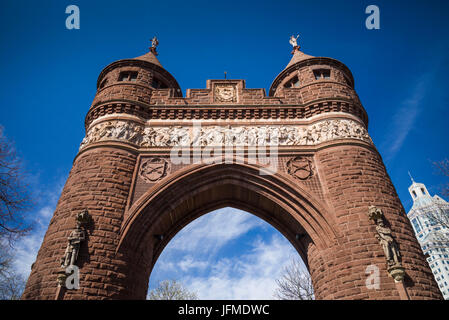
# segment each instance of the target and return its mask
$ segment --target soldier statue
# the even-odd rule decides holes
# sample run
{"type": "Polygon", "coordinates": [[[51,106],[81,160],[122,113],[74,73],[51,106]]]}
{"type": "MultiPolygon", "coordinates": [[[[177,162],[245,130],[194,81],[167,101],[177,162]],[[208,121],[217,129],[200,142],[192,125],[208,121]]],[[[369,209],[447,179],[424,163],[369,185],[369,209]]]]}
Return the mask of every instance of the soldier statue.
{"type": "Polygon", "coordinates": [[[389,267],[397,265],[401,265],[400,260],[401,257],[396,242],[392,236],[392,233],[390,228],[384,226],[382,219],[378,219],[376,222],[377,226],[376,227],[377,234],[376,237],[381,245],[384,251],[386,257],[387,263],[389,267]]]}
{"type": "Polygon", "coordinates": [[[81,243],[85,240],[86,236],[85,230],[81,227],[88,220],[88,215],[87,211],[83,211],[77,215],[76,222],[76,227],[70,234],[68,238],[68,243],[65,252],[64,256],[60,260],[61,264],[61,268],[66,268],[71,265],[75,265],[76,260],[77,260],[81,243]]]}

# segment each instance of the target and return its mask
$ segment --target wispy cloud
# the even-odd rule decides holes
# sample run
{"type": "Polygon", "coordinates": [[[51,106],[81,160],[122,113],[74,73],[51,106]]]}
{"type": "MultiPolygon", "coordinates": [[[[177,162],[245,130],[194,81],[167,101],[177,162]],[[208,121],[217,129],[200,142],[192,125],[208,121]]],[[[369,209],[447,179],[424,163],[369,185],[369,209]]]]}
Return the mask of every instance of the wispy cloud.
{"type": "Polygon", "coordinates": [[[226,208],[208,214],[196,220],[184,228],[165,249],[156,264],[151,277],[151,287],[157,286],[157,281],[168,279],[176,279],[182,282],[190,290],[196,292],[201,299],[273,299],[273,294],[276,287],[276,280],[285,265],[298,255],[294,248],[281,234],[260,219],[248,213],[231,208],[226,208]]]}
{"type": "Polygon", "coordinates": [[[291,245],[279,235],[273,235],[270,239],[266,240],[258,239],[254,242],[251,253],[231,258],[222,258],[215,263],[210,274],[204,277],[192,276],[184,280],[188,288],[196,292],[201,299],[231,300],[236,299],[273,299],[273,295],[277,286],[276,279],[279,278],[283,269],[297,254],[291,245]]]}
{"type": "Polygon", "coordinates": [[[423,108],[422,104],[425,97],[433,74],[431,73],[427,73],[418,80],[412,90],[410,91],[411,97],[404,100],[394,114],[391,120],[385,139],[382,144],[383,150],[385,150],[385,160],[388,161],[392,160],[400,150],[408,135],[415,125],[418,118],[423,108]]]}
{"type": "Polygon", "coordinates": [[[34,226],[33,230],[27,235],[23,237],[14,245],[15,255],[14,265],[17,272],[27,278],[31,270],[31,266],[35,260],[51,218],[53,214],[67,176],[60,176],[51,188],[38,188],[38,183],[33,183],[35,191],[35,197],[39,199],[33,211],[29,212],[28,216],[31,217],[30,219],[34,226]]]}
{"type": "Polygon", "coordinates": [[[243,211],[231,208],[224,208],[208,214],[194,221],[185,227],[182,232],[175,237],[170,245],[170,250],[180,250],[188,252],[214,253],[230,241],[235,239],[252,229],[263,225],[263,221],[259,219],[253,219],[253,216],[243,211]]]}

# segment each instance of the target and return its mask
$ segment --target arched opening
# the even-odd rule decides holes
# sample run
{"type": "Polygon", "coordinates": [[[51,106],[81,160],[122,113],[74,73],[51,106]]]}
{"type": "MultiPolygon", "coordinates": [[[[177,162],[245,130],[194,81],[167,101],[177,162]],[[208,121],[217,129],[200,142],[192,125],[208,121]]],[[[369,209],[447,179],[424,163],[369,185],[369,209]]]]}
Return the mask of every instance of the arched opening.
{"type": "Polygon", "coordinates": [[[276,280],[281,279],[285,268],[299,262],[304,276],[308,276],[308,271],[298,253],[288,240],[278,231],[269,224],[250,213],[230,207],[226,207],[208,213],[193,221],[176,234],[164,249],[155,264],[149,280],[149,291],[157,287],[161,281],[175,280],[181,283],[190,293],[195,293],[198,299],[228,300],[237,299],[271,299],[276,298],[278,287],[276,280]]]}
{"type": "Polygon", "coordinates": [[[240,164],[218,164],[208,165],[200,164],[184,168],[149,190],[130,208],[123,224],[121,240],[116,253],[124,257],[129,278],[126,296],[138,299],[146,298],[148,280],[154,266],[162,251],[177,233],[195,219],[211,211],[226,207],[231,207],[251,213],[268,223],[280,232],[291,244],[301,257],[308,268],[310,254],[328,248],[336,243],[337,238],[332,217],[324,205],[319,202],[293,179],[279,172],[272,175],[261,175],[258,167],[240,164]]]}

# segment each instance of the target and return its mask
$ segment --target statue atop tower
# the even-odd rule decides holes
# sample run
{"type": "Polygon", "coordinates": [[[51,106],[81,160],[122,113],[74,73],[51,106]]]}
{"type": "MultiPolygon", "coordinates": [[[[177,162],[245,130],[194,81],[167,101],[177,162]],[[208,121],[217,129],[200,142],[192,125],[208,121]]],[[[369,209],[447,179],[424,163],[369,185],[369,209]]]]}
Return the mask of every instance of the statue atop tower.
{"type": "Polygon", "coordinates": [[[157,56],[158,55],[157,51],[157,47],[159,44],[159,42],[156,36],[154,36],[151,40],[151,47],[149,48],[152,53],[157,56]]]}
{"type": "Polygon", "coordinates": [[[295,51],[300,49],[300,47],[297,42],[298,38],[299,38],[299,34],[298,34],[295,39],[294,35],[291,35],[289,42],[293,47],[292,55],[295,51]]]}

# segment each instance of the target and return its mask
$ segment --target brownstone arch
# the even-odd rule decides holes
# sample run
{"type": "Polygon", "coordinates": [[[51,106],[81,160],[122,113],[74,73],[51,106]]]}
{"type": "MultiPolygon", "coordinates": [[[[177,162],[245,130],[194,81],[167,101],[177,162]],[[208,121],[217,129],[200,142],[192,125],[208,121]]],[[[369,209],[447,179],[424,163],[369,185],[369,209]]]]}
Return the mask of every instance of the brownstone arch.
{"type": "Polygon", "coordinates": [[[346,66],[335,59],[305,55],[295,46],[291,63],[275,78],[267,96],[265,89],[247,89],[244,80],[208,80],[205,89],[188,89],[185,98],[174,77],[163,68],[156,57],[155,48],[143,56],[113,62],[102,71],[97,81],[97,93],[85,120],[86,136],[83,140],[34,264],[22,299],[145,299],[150,272],[164,247],[177,232],[194,219],[217,208],[229,206],[251,212],[276,228],[291,242],[308,266],[318,299],[440,299],[441,295],[381,158],[368,133],[368,117],[354,89],[354,78],[346,66]],[[393,268],[387,264],[385,252],[376,238],[376,226],[367,214],[379,218],[380,211],[397,244],[402,258],[393,268]],[[177,163],[171,157],[172,151],[178,147],[189,152],[188,158],[209,148],[231,150],[231,161],[177,163]],[[71,252],[77,252],[73,260],[80,273],[80,289],[64,288],[66,256],[72,257],[71,252]],[[261,159],[249,161],[254,152],[259,154],[263,148],[268,148],[276,167],[273,175],[263,175],[260,171],[265,165],[261,159]],[[379,288],[367,285],[367,271],[378,269],[379,288]],[[91,218],[76,229],[75,217],[86,210],[91,218]],[[70,234],[85,234],[79,245],[69,245],[70,234]]]}
{"type": "Polygon", "coordinates": [[[280,173],[273,175],[260,175],[259,168],[246,164],[224,164],[198,165],[185,168],[165,183],[152,188],[131,208],[122,228],[120,243],[117,250],[123,252],[137,252],[147,260],[134,262],[136,270],[130,274],[137,276],[131,290],[138,297],[144,297],[147,289],[144,285],[159,255],[174,235],[189,223],[200,216],[216,209],[229,206],[250,212],[269,223],[283,234],[292,244],[307,264],[314,249],[321,252],[336,245],[338,238],[332,216],[310,193],[299,187],[286,176],[280,173]],[[163,235],[162,240],[157,236],[163,235]]]}

